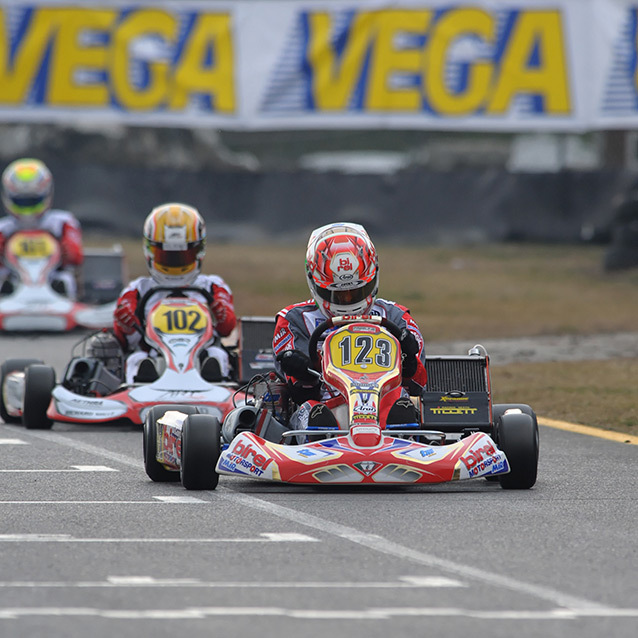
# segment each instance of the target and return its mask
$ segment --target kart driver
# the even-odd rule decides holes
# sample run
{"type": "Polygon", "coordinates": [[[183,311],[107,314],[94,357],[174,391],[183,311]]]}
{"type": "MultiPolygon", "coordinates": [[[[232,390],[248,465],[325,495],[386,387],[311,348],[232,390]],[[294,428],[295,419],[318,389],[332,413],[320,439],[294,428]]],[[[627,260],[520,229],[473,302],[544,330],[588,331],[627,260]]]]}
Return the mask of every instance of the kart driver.
{"type": "Polygon", "coordinates": [[[4,263],[5,244],[11,235],[22,230],[45,230],[59,241],[61,253],[61,264],[51,275],[51,285],[54,290],[74,300],[77,294],[76,269],[83,261],[83,254],[81,228],[79,222],[70,212],[51,208],[53,193],[53,179],[50,171],[44,163],[36,159],[25,158],[16,160],[7,166],[2,175],[1,182],[1,195],[3,205],[8,215],[0,220],[0,294],[9,294],[13,291],[14,283],[10,278],[11,272],[4,263]]]}
{"type": "Polygon", "coordinates": [[[402,330],[400,342],[402,354],[403,395],[392,407],[387,416],[387,423],[409,423],[418,421],[418,415],[408,395],[420,392],[427,379],[423,338],[418,327],[407,308],[394,302],[378,298],[378,260],[376,250],[365,229],[359,224],[340,222],[320,227],[312,232],[308,244],[306,258],[306,275],[312,298],[286,307],[277,314],[273,342],[277,371],[286,377],[292,400],[301,407],[292,417],[290,425],[295,429],[303,429],[315,425],[336,425],[336,419],[326,407],[336,408],[325,388],[321,388],[317,377],[307,370],[313,365],[307,353],[310,336],[316,327],[327,318],[345,315],[375,315],[387,318],[402,330]]]}
{"type": "MultiPolygon", "coordinates": [[[[141,336],[142,325],[136,313],[139,301],[147,292],[158,286],[182,287],[193,286],[207,290],[214,300],[209,307],[214,324],[216,337],[228,336],[237,324],[231,290],[220,276],[201,274],[202,260],[205,254],[206,232],[205,223],[196,208],[180,203],[166,203],[153,209],[146,219],[143,226],[144,253],[150,276],[135,279],[122,292],[118,300],[114,314],[114,334],[128,355],[125,367],[126,383],[151,382],[159,377],[152,358],[156,353],[149,351],[141,336]]],[[[210,344],[206,350],[208,357],[202,364],[201,375],[206,381],[219,381],[229,376],[229,355],[220,345],[210,344]]],[[[146,313],[159,300],[172,294],[167,290],[161,290],[149,296],[145,308],[146,313]]],[[[185,291],[184,295],[208,304],[204,296],[193,291],[185,291]]]]}

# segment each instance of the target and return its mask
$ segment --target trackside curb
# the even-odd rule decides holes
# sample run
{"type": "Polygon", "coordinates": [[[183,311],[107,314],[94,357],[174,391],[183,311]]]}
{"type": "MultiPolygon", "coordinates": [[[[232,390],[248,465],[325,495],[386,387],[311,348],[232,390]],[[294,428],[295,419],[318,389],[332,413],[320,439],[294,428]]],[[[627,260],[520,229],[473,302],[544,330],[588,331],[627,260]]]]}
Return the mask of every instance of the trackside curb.
{"type": "Polygon", "coordinates": [[[633,445],[638,445],[638,436],[630,435],[625,433],[598,428],[590,426],[572,423],[564,421],[556,420],[544,417],[538,417],[539,424],[545,426],[567,431],[596,437],[622,443],[633,445]]]}

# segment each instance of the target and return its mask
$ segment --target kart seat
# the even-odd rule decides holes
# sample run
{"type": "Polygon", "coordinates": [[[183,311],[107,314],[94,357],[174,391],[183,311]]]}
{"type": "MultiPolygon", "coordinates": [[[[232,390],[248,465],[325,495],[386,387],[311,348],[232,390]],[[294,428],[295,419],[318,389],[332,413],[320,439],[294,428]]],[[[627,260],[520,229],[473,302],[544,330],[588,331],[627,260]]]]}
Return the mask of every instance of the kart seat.
{"type": "Polygon", "coordinates": [[[148,358],[144,358],[141,362],[137,373],[134,378],[134,382],[139,383],[150,383],[158,379],[159,375],[156,367],[152,359],[148,358]]]}

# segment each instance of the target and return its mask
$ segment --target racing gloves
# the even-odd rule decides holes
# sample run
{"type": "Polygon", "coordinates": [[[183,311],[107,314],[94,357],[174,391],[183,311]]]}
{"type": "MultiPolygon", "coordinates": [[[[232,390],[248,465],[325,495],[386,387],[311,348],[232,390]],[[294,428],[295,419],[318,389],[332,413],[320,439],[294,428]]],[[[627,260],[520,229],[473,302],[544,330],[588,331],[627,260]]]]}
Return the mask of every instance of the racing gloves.
{"type": "Polygon", "coordinates": [[[418,364],[417,358],[419,351],[419,346],[417,341],[413,334],[406,328],[402,328],[400,339],[399,338],[402,354],[402,374],[404,378],[410,378],[414,376],[417,370],[418,364]]]}
{"type": "Polygon", "coordinates": [[[236,326],[236,317],[234,309],[232,295],[226,290],[220,286],[214,286],[211,292],[214,300],[210,307],[211,312],[214,319],[216,332],[222,336],[228,336],[236,326]]]}
{"type": "Polygon", "coordinates": [[[308,355],[299,350],[287,350],[277,355],[276,360],[280,363],[282,371],[287,375],[291,376],[305,384],[314,385],[318,384],[318,377],[308,370],[313,368],[311,361],[308,355]]]}
{"type": "Polygon", "coordinates": [[[116,330],[125,335],[129,335],[141,328],[140,322],[136,315],[137,301],[138,303],[137,295],[134,291],[130,291],[122,296],[119,300],[116,308],[114,312],[114,321],[116,330]]]}

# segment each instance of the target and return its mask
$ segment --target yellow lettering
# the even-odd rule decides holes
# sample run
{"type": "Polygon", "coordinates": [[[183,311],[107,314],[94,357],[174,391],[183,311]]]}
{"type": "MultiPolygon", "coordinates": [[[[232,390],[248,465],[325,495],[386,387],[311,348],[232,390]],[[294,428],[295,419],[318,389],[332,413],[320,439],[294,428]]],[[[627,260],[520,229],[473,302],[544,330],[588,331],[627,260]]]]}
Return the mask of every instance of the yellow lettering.
{"type": "Polygon", "coordinates": [[[107,63],[107,51],[104,46],[95,44],[85,45],[82,40],[92,32],[109,32],[116,15],[114,11],[89,9],[52,9],[54,23],[58,25],[58,29],[53,50],[48,98],[51,106],[77,105],[88,106],[104,106],[108,104],[109,96],[103,81],[91,83],[78,76],[83,72],[92,71],[105,71],[107,63]]]}
{"type": "Polygon", "coordinates": [[[446,57],[455,41],[465,36],[476,35],[485,41],[492,42],[495,35],[495,21],[491,15],[481,9],[467,9],[445,13],[438,21],[430,39],[425,62],[423,84],[425,93],[433,110],[444,115],[459,116],[472,113],[486,101],[493,72],[492,63],[485,61],[475,61],[469,69],[466,88],[460,92],[452,92],[446,81],[446,57]]]}
{"type": "Polygon", "coordinates": [[[373,37],[376,24],[376,14],[372,12],[357,13],[352,23],[347,43],[338,62],[331,40],[332,19],[329,13],[313,13],[309,15],[309,33],[308,60],[312,70],[313,85],[312,92],[317,110],[342,110],[346,109],[354,87],[362,68],[364,57],[373,37]]]}
{"type": "Polygon", "coordinates": [[[421,68],[422,50],[415,48],[397,48],[396,44],[401,34],[418,34],[425,35],[431,19],[431,11],[390,10],[377,13],[378,34],[375,39],[371,60],[371,75],[366,107],[375,110],[408,111],[421,111],[422,98],[419,86],[409,86],[401,87],[396,84],[398,74],[419,74],[421,68]],[[394,78],[395,86],[391,84],[394,78]]]}
{"type": "Polygon", "coordinates": [[[230,16],[222,14],[200,15],[189,38],[174,75],[174,85],[170,97],[170,108],[176,110],[186,108],[190,93],[198,93],[215,97],[214,107],[217,112],[232,113],[235,109],[235,97],[233,71],[234,65],[230,16]],[[206,68],[205,63],[210,51],[212,55],[212,66],[206,68]]]}
{"type": "Polygon", "coordinates": [[[11,64],[9,60],[9,35],[4,12],[0,7],[0,103],[13,105],[25,102],[34,80],[42,62],[47,45],[57,26],[52,19],[52,15],[56,10],[42,9],[35,12],[27,33],[20,45],[11,64]]]}
{"type": "Polygon", "coordinates": [[[497,84],[488,107],[489,114],[504,114],[518,93],[537,94],[543,97],[549,114],[568,114],[571,109],[567,77],[567,68],[562,31],[561,17],[559,11],[527,11],[521,13],[512,33],[503,57],[497,84]],[[536,46],[538,52],[539,62],[538,67],[529,67],[529,59],[536,46]]]}
{"type": "Polygon", "coordinates": [[[130,61],[132,56],[131,47],[132,43],[144,36],[159,35],[167,42],[172,42],[176,36],[178,25],[174,16],[159,10],[141,10],[129,15],[117,30],[112,47],[113,59],[111,74],[112,85],[115,98],[128,110],[151,110],[163,104],[167,98],[170,66],[167,60],[148,61],[148,83],[142,87],[136,86],[131,82],[130,61]]]}

